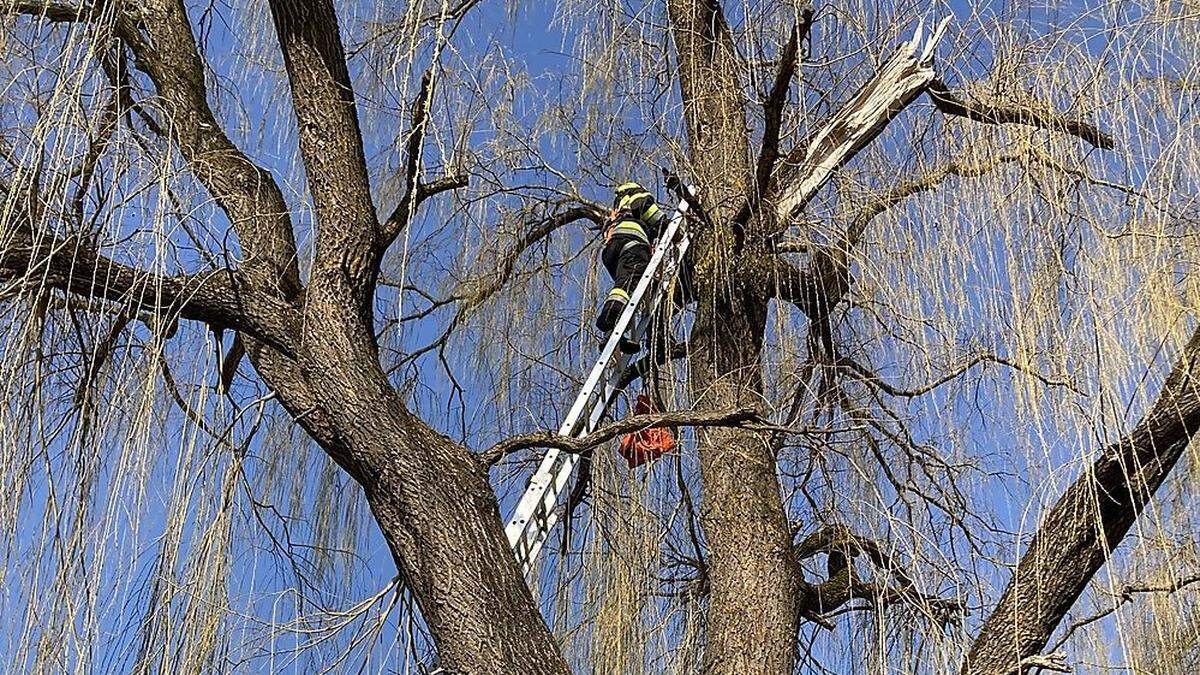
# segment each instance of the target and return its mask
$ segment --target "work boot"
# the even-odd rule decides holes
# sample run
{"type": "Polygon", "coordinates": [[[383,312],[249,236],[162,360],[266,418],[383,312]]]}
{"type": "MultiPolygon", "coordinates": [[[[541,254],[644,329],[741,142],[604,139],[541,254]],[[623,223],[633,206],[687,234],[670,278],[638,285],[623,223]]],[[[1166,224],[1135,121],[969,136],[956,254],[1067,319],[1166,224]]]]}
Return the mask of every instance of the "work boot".
{"type": "Polygon", "coordinates": [[[629,354],[635,354],[641,350],[641,345],[637,342],[622,334],[617,347],[624,353],[629,354]]]}
{"type": "Polygon", "coordinates": [[[609,299],[604,304],[596,319],[595,325],[598,329],[606,334],[611,332],[624,309],[627,303],[622,300],[618,299],[609,299]]]}
{"type": "MultiPolygon", "coordinates": [[[[629,354],[635,354],[641,351],[641,344],[624,334],[619,337],[617,347],[622,353],[629,354]]],[[[611,336],[611,332],[602,334],[600,343],[602,348],[606,345],[611,336]]]]}

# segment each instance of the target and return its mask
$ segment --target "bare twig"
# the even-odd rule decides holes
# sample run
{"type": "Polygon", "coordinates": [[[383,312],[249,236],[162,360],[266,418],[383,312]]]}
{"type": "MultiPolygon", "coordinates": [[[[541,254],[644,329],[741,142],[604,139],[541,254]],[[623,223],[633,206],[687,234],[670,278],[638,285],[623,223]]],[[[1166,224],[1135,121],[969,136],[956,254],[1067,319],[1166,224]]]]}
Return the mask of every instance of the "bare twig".
{"type": "Polygon", "coordinates": [[[405,159],[405,193],[382,226],[383,246],[388,245],[411,220],[413,215],[424,200],[445,191],[465,187],[470,182],[466,174],[457,174],[428,182],[419,179],[421,154],[427,129],[433,84],[431,72],[426,72],[422,79],[420,88],[412,106],[412,123],[406,142],[405,159]]]}
{"type": "Polygon", "coordinates": [[[988,353],[981,353],[969,359],[941,377],[927,384],[913,388],[900,388],[889,384],[871,370],[849,357],[842,357],[837,360],[836,365],[849,369],[856,378],[864,383],[877,388],[891,396],[906,398],[912,398],[928,393],[958,377],[973,367],[982,363],[994,363],[1008,367],[1033,377],[1048,386],[1066,388],[1082,396],[1088,395],[1069,381],[1050,379],[1029,366],[988,353]]]}
{"type": "Polygon", "coordinates": [[[1200,574],[1173,580],[1165,584],[1154,584],[1126,585],[1117,594],[1118,600],[1111,606],[1085,618],[1074,622],[1070,625],[1059,640],[1049,648],[1052,652],[1056,651],[1066,643],[1075,632],[1112,614],[1131,601],[1139,594],[1162,593],[1170,594],[1191,586],[1200,582],[1200,574]]]}

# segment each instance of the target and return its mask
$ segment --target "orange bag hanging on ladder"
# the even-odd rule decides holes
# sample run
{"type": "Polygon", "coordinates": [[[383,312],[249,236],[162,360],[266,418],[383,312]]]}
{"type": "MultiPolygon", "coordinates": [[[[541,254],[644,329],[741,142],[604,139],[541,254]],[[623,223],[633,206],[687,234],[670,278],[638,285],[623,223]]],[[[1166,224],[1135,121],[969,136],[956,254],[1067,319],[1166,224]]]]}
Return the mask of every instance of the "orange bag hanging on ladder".
{"type": "MultiPolygon", "coordinates": [[[[621,436],[619,452],[627,461],[632,469],[657,459],[674,449],[676,442],[672,431],[667,428],[651,428],[621,436]]],[[[638,415],[656,412],[650,397],[644,394],[639,394],[636,398],[634,414],[638,415]]]]}

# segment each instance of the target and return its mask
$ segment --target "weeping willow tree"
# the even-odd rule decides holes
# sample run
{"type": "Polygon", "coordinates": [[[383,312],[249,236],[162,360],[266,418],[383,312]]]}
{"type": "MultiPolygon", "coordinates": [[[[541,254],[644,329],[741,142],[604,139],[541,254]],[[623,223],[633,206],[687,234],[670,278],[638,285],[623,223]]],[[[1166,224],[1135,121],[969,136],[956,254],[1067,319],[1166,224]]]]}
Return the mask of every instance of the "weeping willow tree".
{"type": "Polygon", "coordinates": [[[563,3],[258,1],[226,4],[156,0],[0,1],[0,297],[4,313],[0,472],[0,650],[10,671],[389,670],[408,672],[1021,672],[1080,669],[1192,673],[1200,662],[1200,540],[1192,510],[1196,467],[1184,456],[1200,423],[1196,187],[1200,142],[1195,125],[1200,9],[1187,2],[1068,3],[998,9],[990,3],[563,3]],[[551,435],[598,349],[591,313],[605,289],[595,263],[612,186],[633,178],[654,187],[658,164],[672,167],[696,186],[705,219],[691,219],[696,302],[671,309],[665,357],[642,378],[667,411],[629,418],[623,401],[600,431],[569,442],[551,435]],[[547,445],[582,454],[581,469],[539,570],[525,579],[506,543],[501,520],[547,445]],[[648,468],[626,469],[610,446],[618,430],[671,425],[680,447],[648,468]]]}

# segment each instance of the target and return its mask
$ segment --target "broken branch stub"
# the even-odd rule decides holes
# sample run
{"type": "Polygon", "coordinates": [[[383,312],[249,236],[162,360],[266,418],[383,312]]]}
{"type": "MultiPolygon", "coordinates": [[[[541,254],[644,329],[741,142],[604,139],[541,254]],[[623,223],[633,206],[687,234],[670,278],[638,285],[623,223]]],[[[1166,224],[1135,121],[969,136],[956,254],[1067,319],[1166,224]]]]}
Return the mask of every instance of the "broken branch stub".
{"type": "Polygon", "coordinates": [[[796,178],[781,189],[776,208],[778,218],[784,222],[805,205],[828,180],[834,171],[847,162],[861,149],[871,142],[898,113],[925,90],[935,77],[932,61],[934,50],[948,23],[948,17],[938,24],[928,37],[924,36],[923,26],[919,25],[913,39],[901,46],[874,78],[864,85],[839,112],[835,114],[813,138],[803,159],[792,170],[796,178]]]}

